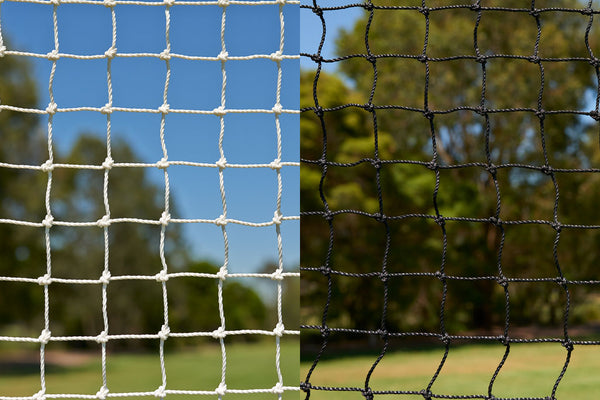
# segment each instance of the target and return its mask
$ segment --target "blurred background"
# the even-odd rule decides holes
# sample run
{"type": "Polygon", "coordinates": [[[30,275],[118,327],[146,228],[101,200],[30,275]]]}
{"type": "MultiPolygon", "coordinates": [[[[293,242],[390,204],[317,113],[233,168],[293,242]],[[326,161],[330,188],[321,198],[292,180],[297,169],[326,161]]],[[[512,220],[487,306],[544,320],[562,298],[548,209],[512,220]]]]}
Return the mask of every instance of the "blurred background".
{"type": "MultiPolygon", "coordinates": [[[[434,219],[436,175],[427,165],[434,158],[429,120],[423,116],[426,67],[417,57],[423,53],[427,29],[421,1],[371,1],[376,6],[414,6],[412,10],[374,9],[372,16],[359,4],[342,1],[303,1],[307,7],[320,6],[326,29],[322,50],[322,67],[316,79],[316,63],[308,55],[317,54],[324,28],[319,12],[302,8],[301,108],[320,106],[326,109],[322,123],[312,109],[301,113],[301,197],[301,267],[301,322],[313,328],[302,330],[303,379],[322,387],[351,387],[354,391],[311,391],[311,398],[362,398],[366,385],[375,390],[421,391],[429,385],[442,359],[447,361],[430,390],[439,395],[485,395],[506,350],[499,340],[452,340],[447,360],[442,340],[419,333],[459,335],[503,336],[507,320],[509,338],[558,338],[558,344],[511,344],[512,351],[494,384],[494,396],[548,397],[568,357],[561,343],[566,323],[571,340],[600,338],[600,296],[597,273],[600,217],[597,212],[600,176],[588,169],[600,167],[599,124],[588,112],[598,110],[598,69],[589,63],[591,53],[599,55],[598,21],[580,12],[540,12],[541,34],[529,10],[547,5],[528,1],[480,1],[482,7],[520,8],[526,12],[482,11],[477,31],[478,48],[483,56],[507,55],[515,57],[490,57],[486,63],[485,105],[489,110],[489,136],[484,116],[472,110],[482,103],[482,65],[475,61],[474,31],[478,14],[458,1],[425,1],[426,7],[448,7],[430,12],[426,53],[429,58],[428,107],[438,112],[433,119],[439,170],[439,187],[436,198],[439,214],[446,218],[444,234],[434,219]],[[375,166],[368,159],[375,159],[373,114],[359,106],[367,104],[374,86],[373,105],[390,107],[376,110],[379,159],[408,161],[385,163],[379,170],[383,210],[388,219],[390,244],[386,255],[386,227],[377,219],[344,210],[373,214],[380,213],[375,166]],[[374,331],[381,329],[406,336],[392,338],[379,365],[368,374],[385,345],[380,335],[334,331],[324,340],[319,329],[325,323],[328,328],[374,331]],[[529,61],[536,47],[543,61],[544,87],[541,106],[546,111],[542,134],[536,113],[542,78],[539,65],[529,61]],[[388,278],[387,311],[383,325],[384,284],[379,277],[384,262],[388,273],[410,274],[388,278]],[[447,279],[443,326],[440,318],[444,285],[434,274],[443,266],[445,274],[463,279],[447,279]],[[366,44],[378,58],[376,87],[372,63],[365,59],[366,44]],[[333,216],[331,234],[319,190],[320,186],[333,216]],[[555,209],[559,223],[588,226],[563,228],[558,236],[552,225],[555,209]],[[330,163],[325,174],[317,161],[323,158],[324,130],[327,139],[326,158],[330,163]],[[502,274],[511,280],[508,285],[508,315],[505,291],[496,278],[502,274]],[[556,280],[562,274],[568,281],[594,281],[568,285],[568,293],[556,280]],[[541,169],[545,164],[560,170],[546,175],[541,169]],[[328,257],[332,273],[329,278],[322,270],[328,257]],[[497,189],[492,175],[485,166],[495,164],[497,189]],[[488,221],[491,216],[507,222],[500,227],[488,221]],[[585,169],[587,173],[566,172],[585,169]]],[[[588,372],[599,365],[585,355],[598,354],[594,346],[578,346],[557,393],[565,398],[583,398],[598,392],[597,382],[588,372]]],[[[585,8],[588,3],[555,1],[553,7],[585,8]]]]}

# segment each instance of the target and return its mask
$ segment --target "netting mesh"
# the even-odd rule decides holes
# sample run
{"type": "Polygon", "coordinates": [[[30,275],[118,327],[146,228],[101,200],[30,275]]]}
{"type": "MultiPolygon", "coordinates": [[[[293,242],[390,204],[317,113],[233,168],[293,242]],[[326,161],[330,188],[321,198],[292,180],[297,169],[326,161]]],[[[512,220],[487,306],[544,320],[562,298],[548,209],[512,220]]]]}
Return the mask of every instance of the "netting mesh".
{"type": "Polygon", "coordinates": [[[585,220],[573,218],[574,192],[581,196],[578,204],[583,208],[591,192],[580,189],[582,180],[595,185],[598,170],[593,156],[582,157],[557,139],[592,131],[589,154],[596,154],[600,95],[600,61],[594,50],[593,20],[600,12],[592,1],[551,4],[539,1],[503,2],[392,2],[368,0],[362,4],[332,3],[316,0],[302,4],[302,18],[317,20],[322,27],[321,42],[305,44],[302,56],[313,61],[316,71],[303,75],[310,103],[301,104],[303,140],[310,136],[317,146],[302,148],[303,178],[302,216],[303,350],[311,360],[301,386],[307,398],[337,392],[354,399],[358,393],[368,399],[389,395],[426,398],[500,398],[494,385],[516,343],[555,343],[564,347],[563,361],[543,397],[516,396],[511,398],[555,399],[559,385],[569,366],[573,350],[599,345],[600,341],[574,335],[573,313],[575,293],[596,291],[600,282],[594,270],[587,270],[570,256],[573,249],[561,242],[577,232],[594,242],[600,225],[589,215],[585,220]],[[384,388],[372,381],[396,343],[427,342],[431,339],[444,349],[440,361],[426,384],[416,390],[397,383],[384,388]],[[475,393],[465,382],[464,392],[436,392],[436,382],[444,372],[448,357],[460,344],[499,343],[504,352],[488,375],[487,391],[475,393]],[[354,342],[377,344],[372,363],[352,385],[335,384],[341,379],[318,374],[323,360],[354,342]],[[325,57],[321,50],[332,41],[330,25],[354,10],[364,10],[364,16],[337,41],[337,55],[325,57]],[[553,304],[552,329],[546,331],[518,330],[519,326],[538,323],[543,304],[553,304]],[[570,92],[555,89],[579,75],[586,83],[570,92]],[[573,36],[566,49],[560,46],[556,33],[573,28],[573,36]],[[460,195],[455,194],[467,187],[463,180],[487,182],[460,195]],[[354,181],[370,197],[370,203],[351,190],[354,181]],[[340,83],[327,72],[336,67],[348,80],[340,83]],[[474,313],[463,326],[455,323],[458,313],[466,314],[474,313]],[[538,199],[527,204],[528,187],[536,187],[538,199]],[[566,127],[569,117],[572,124],[583,123],[573,134],[566,127]],[[535,252],[546,254],[544,261],[522,255],[535,252]],[[555,291],[556,303],[537,291],[555,291]],[[543,248],[535,241],[543,231],[547,239],[543,248]],[[456,305],[471,292],[471,304],[456,305]],[[514,254],[514,246],[521,246],[521,257],[514,254]],[[444,35],[457,45],[444,43],[444,35]],[[429,315],[413,323],[420,313],[429,315]]]}
{"type": "MultiPolygon", "coordinates": [[[[285,53],[284,11],[298,6],[299,2],[286,0],[262,1],[167,1],[163,2],[117,1],[28,1],[11,3],[34,3],[50,8],[52,17],[54,49],[46,54],[23,51],[2,39],[0,30],[0,57],[6,60],[20,58],[48,60],[51,66],[48,85],[50,102],[45,109],[26,108],[0,101],[0,113],[35,114],[47,119],[47,160],[41,166],[0,161],[2,170],[34,171],[46,174],[45,206],[46,216],[42,221],[2,218],[0,224],[41,228],[44,233],[46,262],[45,273],[38,277],[0,276],[0,281],[10,284],[19,282],[43,287],[44,306],[43,327],[39,337],[0,336],[0,342],[40,344],[40,386],[38,392],[26,397],[8,397],[0,387],[0,399],[30,398],[34,399],[57,398],[98,398],[132,396],[148,396],[162,398],[173,394],[222,396],[227,394],[270,393],[282,396],[284,392],[299,390],[289,382],[284,383],[280,361],[280,341],[282,337],[299,335],[299,331],[283,325],[282,301],[284,282],[298,279],[299,275],[292,266],[284,265],[281,226],[288,221],[299,220],[298,216],[282,214],[282,169],[298,169],[299,162],[283,160],[281,114],[298,114],[294,106],[287,108],[281,102],[283,75],[282,61],[299,59],[298,55],[285,53]],[[101,346],[102,385],[95,395],[49,392],[46,386],[45,349],[49,342],[94,342],[101,346]],[[165,343],[170,338],[196,338],[201,337],[214,338],[221,344],[221,383],[213,390],[184,390],[170,385],[165,367],[165,343]],[[110,285],[117,281],[157,281],[162,289],[163,324],[160,331],[135,334],[111,334],[107,295],[110,285]],[[106,119],[106,158],[99,166],[56,162],[53,152],[54,119],[57,114],[83,112],[102,113],[106,119]],[[145,392],[114,392],[107,378],[107,345],[116,341],[150,339],[159,342],[161,379],[154,390],[145,392]],[[174,224],[208,224],[220,227],[224,251],[224,262],[218,273],[202,273],[170,268],[165,255],[167,230],[174,224]],[[56,285],[98,285],[101,289],[103,329],[93,336],[55,336],[50,329],[52,319],[50,288],[56,285]],[[256,278],[275,281],[277,288],[277,322],[273,329],[227,329],[226,309],[237,305],[224,302],[223,291],[225,281],[233,278],[256,278]],[[157,169],[164,173],[164,211],[153,219],[112,216],[109,195],[111,188],[111,174],[117,169],[157,169]],[[188,166],[196,168],[217,170],[223,212],[211,219],[187,219],[171,217],[169,170],[173,166],[188,166]],[[53,276],[53,232],[58,227],[78,228],[91,227],[102,230],[104,243],[104,261],[102,274],[96,279],[73,279],[53,276]],[[218,307],[220,326],[214,331],[173,331],[169,324],[168,282],[183,278],[212,281],[218,288],[218,307]],[[56,219],[53,215],[53,174],[64,169],[87,171],[100,171],[103,175],[102,199],[104,214],[99,220],[79,222],[56,219]],[[227,363],[225,339],[232,336],[256,337],[256,335],[275,337],[273,368],[278,378],[273,386],[259,389],[227,386],[227,363]],[[163,101],[158,108],[121,107],[113,101],[112,61],[119,58],[160,59],[165,67],[163,101]],[[225,169],[251,168],[273,170],[276,197],[272,220],[257,222],[236,219],[228,214],[225,169]],[[102,54],[85,55],[60,52],[59,33],[61,26],[61,5],[76,4],[109,9],[112,28],[112,45],[102,54]],[[270,54],[228,54],[227,43],[232,39],[226,35],[227,9],[231,7],[279,7],[279,46],[270,54]],[[130,163],[114,161],[111,149],[111,117],[114,113],[147,113],[161,116],[159,130],[162,158],[152,163],[130,163]],[[169,159],[165,137],[170,135],[168,120],[172,114],[189,114],[214,116],[219,119],[220,129],[217,144],[220,157],[216,162],[206,163],[169,159]],[[171,62],[175,58],[199,63],[218,63],[221,71],[220,105],[213,109],[173,108],[169,106],[169,87],[172,76],[171,62]],[[231,60],[241,62],[256,59],[271,60],[277,67],[275,102],[271,109],[228,108],[226,102],[228,65],[231,60]],[[107,103],[102,106],[63,107],[55,101],[55,77],[59,60],[71,59],[84,63],[89,60],[106,60],[107,103]],[[122,224],[136,224],[160,227],[160,239],[157,243],[162,269],[156,274],[149,265],[148,273],[136,275],[111,274],[110,252],[119,244],[110,241],[112,228],[122,224]],[[177,54],[170,49],[171,11],[176,7],[201,7],[222,10],[220,21],[220,54],[196,55],[177,54]],[[268,114],[274,118],[261,129],[275,131],[276,157],[263,163],[236,164],[227,162],[223,142],[228,132],[224,117],[232,114],[268,114]],[[233,224],[257,228],[272,227],[276,234],[277,262],[273,272],[257,273],[232,273],[229,269],[230,249],[227,227],[233,224]],[[117,22],[119,7],[127,5],[143,8],[153,7],[164,8],[164,50],[159,53],[124,53],[117,50],[118,35],[117,22]]],[[[0,295],[2,308],[19,299],[4,298],[0,295]]],[[[199,360],[198,369],[216,368],[199,360]]],[[[208,185],[208,182],[188,182],[189,185],[208,185]]],[[[284,79],[294,79],[292,70],[284,79]]]]}

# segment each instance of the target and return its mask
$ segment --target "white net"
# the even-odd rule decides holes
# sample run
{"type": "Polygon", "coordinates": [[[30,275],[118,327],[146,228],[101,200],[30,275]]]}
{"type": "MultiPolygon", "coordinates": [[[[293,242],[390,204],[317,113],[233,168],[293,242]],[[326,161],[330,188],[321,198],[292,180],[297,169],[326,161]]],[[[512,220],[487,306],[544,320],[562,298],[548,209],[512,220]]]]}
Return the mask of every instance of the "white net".
{"type": "MultiPolygon", "coordinates": [[[[289,280],[298,280],[299,274],[293,265],[286,265],[281,228],[291,221],[299,221],[298,215],[285,215],[282,206],[285,180],[281,170],[299,171],[298,160],[284,160],[285,149],[281,118],[287,114],[298,114],[297,105],[282,105],[282,87],[297,78],[293,67],[288,72],[282,65],[288,60],[299,60],[298,54],[285,54],[285,35],[284,14],[298,8],[299,1],[288,0],[256,1],[219,0],[215,1],[91,1],[87,0],[17,1],[8,0],[4,5],[36,4],[51,9],[54,49],[47,53],[29,52],[12,46],[12,42],[4,40],[0,26],[0,59],[19,58],[43,60],[50,66],[48,86],[49,103],[45,109],[25,107],[0,100],[0,112],[35,115],[47,120],[47,159],[41,166],[0,160],[0,170],[30,171],[46,175],[45,194],[45,216],[42,221],[13,218],[0,218],[0,225],[21,226],[43,230],[46,262],[45,272],[38,277],[4,273],[7,269],[0,268],[0,283],[39,285],[43,288],[43,326],[38,337],[11,335],[0,336],[0,345],[4,342],[39,344],[39,392],[26,396],[11,395],[11,388],[0,386],[0,399],[98,398],[136,396],[152,396],[163,398],[169,395],[216,395],[262,393],[276,394],[280,399],[286,391],[298,391],[296,382],[284,382],[281,360],[281,340],[287,336],[298,338],[297,326],[284,326],[283,290],[289,280]],[[91,342],[101,348],[101,384],[96,394],[73,392],[52,392],[46,385],[46,347],[52,342],[91,342]],[[168,369],[165,365],[165,344],[172,338],[202,338],[218,341],[221,355],[220,382],[213,390],[188,390],[170,384],[168,369]],[[162,326],[158,332],[130,333],[112,333],[108,291],[117,280],[125,283],[137,281],[157,282],[162,291],[162,326]],[[106,349],[113,342],[127,340],[155,340],[158,344],[160,371],[160,379],[152,390],[127,392],[113,390],[106,371],[112,353],[106,349]],[[164,206],[162,214],[150,219],[133,216],[114,216],[111,212],[111,175],[118,169],[159,169],[164,176],[164,206]],[[64,114],[89,112],[105,116],[106,155],[102,164],[78,164],[57,161],[55,155],[56,116],[64,114]],[[223,262],[217,273],[196,272],[169,265],[167,251],[168,229],[175,224],[204,224],[218,227],[222,234],[223,262]],[[67,278],[53,275],[54,232],[58,227],[99,229],[103,234],[103,270],[96,279],[67,278]],[[219,326],[214,330],[175,331],[170,324],[169,281],[183,279],[212,280],[217,288],[219,326]],[[95,171],[103,174],[102,199],[104,216],[94,221],[71,221],[58,219],[53,204],[53,174],[60,170],[95,171]],[[95,335],[54,335],[51,328],[54,316],[51,305],[53,293],[51,289],[54,285],[93,286],[101,287],[101,305],[102,327],[95,335]],[[223,292],[228,280],[247,281],[251,284],[258,279],[276,282],[276,322],[271,329],[228,329],[226,309],[238,305],[225,301],[223,292]],[[218,190],[221,202],[221,213],[211,218],[176,218],[172,216],[172,192],[177,190],[170,185],[169,174],[174,166],[185,166],[218,172],[218,190]],[[274,336],[274,356],[272,365],[277,377],[272,386],[260,388],[236,387],[229,384],[226,338],[274,336]],[[162,103],[155,108],[121,106],[114,99],[113,63],[120,58],[163,61],[165,68],[162,103]],[[272,219],[261,221],[240,219],[228,212],[227,170],[248,169],[272,170],[275,198],[272,219]],[[162,268],[157,272],[149,268],[147,274],[116,274],[111,268],[111,253],[118,244],[111,240],[111,233],[115,226],[125,224],[151,225],[161,230],[157,245],[162,268]],[[113,159],[113,128],[110,120],[117,113],[128,116],[133,113],[152,114],[160,117],[159,134],[162,157],[155,162],[123,162],[113,159]],[[172,29],[171,13],[177,7],[196,7],[220,11],[220,53],[208,55],[187,55],[173,51],[170,38],[172,29]],[[170,132],[169,117],[178,114],[216,116],[219,124],[217,144],[219,158],[213,162],[201,162],[169,158],[168,146],[170,132]],[[227,106],[228,93],[227,80],[230,61],[243,62],[252,60],[268,60],[276,65],[275,102],[271,108],[232,108],[227,106]],[[220,66],[220,103],[210,109],[172,107],[169,103],[170,84],[176,73],[172,67],[172,60],[185,60],[201,64],[212,63],[220,66]],[[78,61],[101,60],[106,64],[106,104],[63,107],[55,97],[57,86],[55,78],[61,61],[69,59],[78,61]],[[86,13],[110,11],[111,46],[103,54],[75,54],[60,52],[60,32],[69,22],[68,18],[61,19],[61,8],[67,5],[86,5],[86,13]],[[226,125],[227,117],[235,114],[272,115],[272,120],[259,126],[260,130],[274,132],[276,157],[260,163],[229,163],[225,142],[229,131],[226,125]],[[229,54],[228,42],[248,33],[229,28],[227,20],[228,12],[232,7],[278,9],[278,25],[270,28],[278,34],[279,47],[269,54],[229,54]],[[164,50],[160,52],[119,52],[117,22],[121,6],[164,9],[164,50]],[[276,264],[272,271],[250,271],[230,266],[230,254],[245,255],[230,245],[228,231],[232,225],[261,229],[271,229],[275,232],[276,264]]],[[[17,300],[8,298],[0,292],[0,306],[4,307],[17,300]]],[[[219,368],[212,365],[204,365],[200,356],[195,369],[219,368]]],[[[210,182],[194,181],[184,185],[209,186],[210,182]]],[[[242,367],[251,371],[255,366],[250,362],[242,367]]],[[[269,190],[257,185],[253,191],[269,190]]],[[[0,319],[0,325],[12,322],[0,319]]],[[[2,13],[2,25],[7,23],[2,13]]],[[[197,308],[196,313],[207,312],[197,308]]],[[[196,96],[215,95],[200,93],[196,96]]],[[[247,90],[255,90],[249,84],[247,90]]]]}

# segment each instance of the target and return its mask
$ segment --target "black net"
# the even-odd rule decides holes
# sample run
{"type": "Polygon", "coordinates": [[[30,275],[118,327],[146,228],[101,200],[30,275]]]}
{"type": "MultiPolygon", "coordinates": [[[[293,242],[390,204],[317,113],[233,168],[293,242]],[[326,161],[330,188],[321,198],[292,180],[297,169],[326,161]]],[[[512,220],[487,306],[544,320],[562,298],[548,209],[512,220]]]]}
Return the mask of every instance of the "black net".
{"type": "Polygon", "coordinates": [[[600,48],[597,3],[573,1],[397,1],[371,0],[361,3],[313,0],[303,4],[303,17],[323,26],[320,42],[305,45],[304,61],[312,60],[315,69],[302,72],[301,158],[302,347],[305,366],[301,386],[307,398],[372,398],[391,394],[406,398],[553,399],[561,397],[561,382],[571,369],[572,354],[585,353],[600,345],[598,323],[600,217],[595,202],[600,194],[599,109],[600,48]],[[525,384],[499,388],[497,382],[507,372],[513,353],[524,345],[559,354],[549,379],[531,395],[528,372],[549,362],[535,354],[521,372],[511,370],[506,382],[520,374],[525,384]],[[466,345],[487,345],[498,356],[487,365],[467,356],[459,360],[486,377],[482,385],[439,386],[454,354],[462,354],[466,345]],[[406,351],[417,348],[438,349],[425,382],[403,382],[402,366],[385,364],[400,349],[408,368],[416,368],[406,351]],[[361,374],[355,374],[349,358],[336,376],[319,373],[325,361],[350,353],[370,357],[361,374]],[[359,17],[332,42],[332,25],[357,12],[359,17]],[[323,54],[328,47],[335,46],[335,55],[323,54]],[[391,376],[384,385],[381,370],[391,376]]]}

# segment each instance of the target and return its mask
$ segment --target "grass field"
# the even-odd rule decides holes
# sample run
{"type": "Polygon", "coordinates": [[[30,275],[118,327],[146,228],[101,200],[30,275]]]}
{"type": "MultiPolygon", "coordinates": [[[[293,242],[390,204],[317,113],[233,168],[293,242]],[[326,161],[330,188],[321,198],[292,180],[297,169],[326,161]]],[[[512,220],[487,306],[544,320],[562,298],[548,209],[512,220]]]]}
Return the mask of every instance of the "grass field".
{"type": "MultiPolygon", "coordinates": [[[[273,387],[277,381],[275,362],[275,339],[263,342],[248,344],[236,343],[227,345],[227,373],[226,380],[228,389],[261,389],[273,387]]],[[[221,360],[220,346],[205,346],[199,348],[180,351],[168,352],[165,357],[167,377],[167,389],[196,390],[214,390],[220,382],[221,360]]],[[[99,352],[92,354],[65,355],[49,357],[56,359],[62,358],[62,363],[49,363],[46,376],[47,393],[62,393],[95,395],[102,384],[99,352]]],[[[109,354],[107,365],[108,372],[107,377],[110,393],[155,391],[161,385],[161,376],[158,352],[142,354],[109,354]]],[[[8,362],[4,361],[0,373],[0,396],[30,396],[40,390],[39,360],[36,366],[33,361],[29,367],[15,363],[12,369],[8,362]]],[[[297,340],[282,341],[281,368],[285,386],[297,386],[299,381],[299,348],[297,340]]],[[[226,399],[237,400],[246,399],[250,400],[277,399],[276,394],[226,394],[226,399]]],[[[200,396],[170,395],[166,398],[197,399],[212,399],[218,396],[200,396]]],[[[298,392],[286,392],[283,398],[289,400],[298,399],[298,392]]],[[[122,399],[140,399],[140,397],[122,397],[122,399]]]]}
{"type": "MultiPolygon", "coordinates": [[[[554,384],[564,364],[567,352],[559,343],[541,344],[512,344],[509,356],[494,384],[493,395],[497,397],[544,397],[550,395],[554,384]]],[[[502,357],[505,347],[498,345],[474,345],[451,348],[447,361],[439,377],[432,387],[432,393],[444,395],[486,395],[490,380],[502,357]]],[[[426,388],[444,353],[439,348],[419,351],[403,351],[386,354],[372,376],[371,385],[372,390],[421,390],[426,388]]],[[[600,399],[600,350],[594,346],[575,346],[567,372],[560,384],[556,394],[558,400],[600,399]]],[[[365,376],[377,355],[364,355],[322,361],[318,365],[310,381],[313,385],[330,386],[364,387],[365,376]]],[[[311,400],[360,400],[364,398],[360,392],[311,391],[311,400]]],[[[423,397],[412,395],[383,396],[379,399],[420,399],[423,397]]],[[[303,361],[301,368],[303,380],[310,364],[303,361]]]]}

